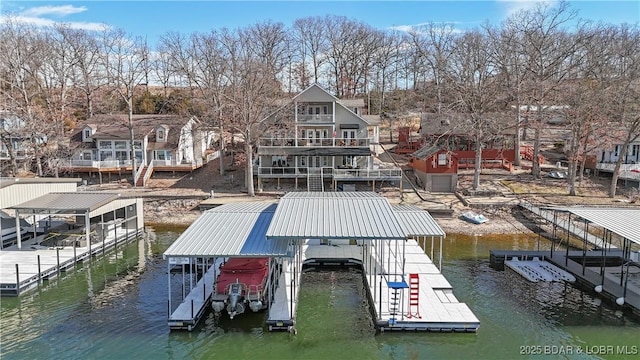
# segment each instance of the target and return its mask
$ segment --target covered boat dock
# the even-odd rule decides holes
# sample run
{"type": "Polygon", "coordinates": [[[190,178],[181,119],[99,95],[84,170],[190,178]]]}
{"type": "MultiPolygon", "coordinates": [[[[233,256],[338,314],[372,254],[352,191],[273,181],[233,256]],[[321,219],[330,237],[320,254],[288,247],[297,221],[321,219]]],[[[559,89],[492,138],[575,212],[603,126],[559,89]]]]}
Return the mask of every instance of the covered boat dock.
{"type": "Polygon", "coordinates": [[[501,268],[504,261],[516,257],[523,259],[538,257],[543,258],[558,267],[574,275],[578,285],[596,293],[640,317],[640,209],[632,208],[597,207],[543,207],[528,206],[535,208],[536,213],[544,211],[541,216],[553,225],[555,238],[560,236],[554,228],[559,227],[566,231],[566,245],[571,235],[582,241],[581,248],[570,250],[570,245],[561,250],[553,244],[551,250],[543,252],[511,251],[501,250],[491,251],[491,262],[493,267],[501,268]]]}
{"type": "MultiPolygon", "coordinates": [[[[250,203],[227,204],[207,211],[182,234],[164,254],[168,261],[170,290],[172,285],[171,267],[177,264],[208,263],[215,279],[216,270],[221,258],[267,256],[274,259],[272,269],[277,269],[269,288],[273,297],[268,309],[268,325],[270,330],[294,330],[299,287],[303,264],[317,263],[317,259],[356,262],[361,264],[374,320],[379,330],[412,330],[462,332],[475,332],[479,326],[479,321],[467,306],[456,299],[451,286],[440,272],[444,233],[427,211],[411,206],[392,207],[387,199],[372,192],[291,192],[281,198],[278,204],[250,203]],[[438,266],[431,261],[427,253],[438,257],[438,266]]],[[[169,327],[191,329],[198,321],[191,315],[200,313],[200,308],[190,308],[180,319],[169,298],[169,327]]],[[[190,272],[188,278],[183,274],[183,290],[189,282],[189,292],[196,292],[204,299],[210,296],[214,283],[206,283],[210,291],[191,286],[193,282],[199,283],[197,270],[195,275],[190,272]]],[[[184,289],[182,299],[192,306],[184,289]]],[[[175,296],[174,291],[169,290],[170,297],[175,296]]]]}
{"type": "Polygon", "coordinates": [[[59,192],[46,194],[25,202],[6,208],[14,211],[15,224],[18,228],[22,226],[21,216],[39,218],[44,225],[40,231],[36,226],[32,226],[32,232],[28,232],[29,238],[23,241],[22,232],[17,232],[16,244],[2,249],[0,253],[0,289],[3,296],[17,296],[24,292],[41,284],[43,280],[55,277],[64,271],[74,268],[78,262],[90,260],[92,256],[103,253],[108,249],[136,237],[142,233],[144,225],[142,199],[128,198],[121,198],[119,194],[112,193],[72,192],[59,192]]]}

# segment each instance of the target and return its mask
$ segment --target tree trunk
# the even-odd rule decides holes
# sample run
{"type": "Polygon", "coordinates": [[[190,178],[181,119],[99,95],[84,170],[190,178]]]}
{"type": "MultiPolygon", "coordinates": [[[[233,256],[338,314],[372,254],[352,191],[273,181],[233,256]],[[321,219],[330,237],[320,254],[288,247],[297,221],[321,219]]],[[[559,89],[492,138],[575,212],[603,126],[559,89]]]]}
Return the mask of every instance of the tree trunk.
{"type": "Polygon", "coordinates": [[[620,169],[625,159],[627,154],[627,150],[629,142],[629,139],[627,138],[624,143],[621,147],[619,155],[614,168],[608,194],[610,198],[615,198],[617,190],[617,184],[620,173],[620,169]]]}
{"type": "Polygon", "coordinates": [[[541,132],[539,126],[536,126],[534,134],[535,138],[534,139],[534,145],[532,157],[532,174],[535,179],[540,179],[540,165],[539,161],[540,147],[540,142],[541,132]]]}
{"type": "Polygon", "coordinates": [[[246,137],[245,148],[247,165],[246,172],[247,191],[249,196],[255,196],[255,192],[253,178],[253,173],[252,146],[249,140],[248,141],[249,137],[246,137]]]}
{"type": "Polygon", "coordinates": [[[474,190],[478,189],[480,185],[480,178],[482,167],[482,144],[479,138],[476,138],[476,149],[475,158],[474,173],[473,184],[472,186],[474,190]]]}
{"type": "Polygon", "coordinates": [[[132,167],[132,171],[133,187],[136,188],[136,178],[137,162],[135,154],[134,136],[133,121],[133,112],[132,97],[129,97],[128,101],[128,120],[130,140],[131,152],[132,167]]]}
{"type": "Polygon", "coordinates": [[[521,130],[520,121],[521,112],[520,109],[520,104],[519,99],[516,103],[516,107],[517,111],[516,116],[516,126],[515,128],[516,130],[514,138],[514,147],[515,151],[514,158],[514,164],[515,166],[519,166],[521,165],[520,158],[520,145],[521,141],[520,136],[520,128],[521,130]]]}
{"type": "Polygon", "coordinates": [[[224,163],[225,147],[225,142],[222,125],[220,125],[220,133],[219,160],[219,171],[220,175],[224,175],[225,169],[224,163]]]}
{"type": "Polygon", "coordinates": [[[569,195],[571,196],[575,196],[576,194],[576,179],[577,175],[578,161],[577,162],[575,159],[570,162],[568,172],[568,179],[569,195]]]}

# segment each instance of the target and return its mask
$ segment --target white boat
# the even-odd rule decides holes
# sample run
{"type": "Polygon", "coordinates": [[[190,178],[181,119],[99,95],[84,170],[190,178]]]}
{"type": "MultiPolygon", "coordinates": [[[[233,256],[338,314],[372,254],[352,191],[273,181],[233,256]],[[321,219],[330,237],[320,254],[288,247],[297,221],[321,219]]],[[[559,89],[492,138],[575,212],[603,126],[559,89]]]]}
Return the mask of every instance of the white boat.
{"type": "Polygon", "coordinates": [[[485,223],[489,221],[484,215],[476,213],[472,211],[468,211],[464,213],[460,215],[460,217],[465,220],[471,222],[475,224],[480,224],[485,223]]]}

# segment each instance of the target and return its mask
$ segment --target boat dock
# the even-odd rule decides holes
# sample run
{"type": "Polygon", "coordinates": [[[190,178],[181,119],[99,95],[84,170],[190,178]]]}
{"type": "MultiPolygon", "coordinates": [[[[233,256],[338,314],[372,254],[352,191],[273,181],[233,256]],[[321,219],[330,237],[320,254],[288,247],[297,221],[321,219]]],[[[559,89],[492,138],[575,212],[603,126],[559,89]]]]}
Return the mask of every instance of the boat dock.
{"type": "MultiPolygon", "coordinates": [[[[287,194],[276,204],[262,202],[225,204],[206,211],[165,251],[164,256],[168,263],[191,264],[193,259],[270,257],[270,261],[265,288],[268,331],[295,331],[299,291],[302,272],[323,266],[356,266],[361,268],[375,325],[380,331],[395,330],[453,332],[476,332],[480,323],[467,305],[458,301],[451,286],[426,253],[428,239],[431,238],[431,258],[434,254],[436,238],[439,240],[438,263],[442,263],[442,248],[444,233],[427,211],[411,206],[391,206],[386,199],[372,192],[296,192],[287,194]]],[[[213,294],[200,287],[199,281],[195,287],[188,286],[195,295],[183,295],[184,310],[173,309],[171,297],[176,295],[169,291],[169,328],[193,330],[213,294]],[[179,310],[182,316],[173,318],[179,310]]],[[[227,304],[219,300],[216,311],[225,311],[227,304]]],[[[211,279],[204,278],[204,283],[215,284],[215,268],[211,279]]],[[[216,295],[225,298],[230,295],[221,293],[216,295]]],[[[194,281],[192,273],[187,279],[194,281]]]]}
{"type": "MultiPolygon", "coordinates": [[[[58,276],[63,272],[67,272],[74,269],[78,263],[88,261],[91,257],[103,255],[107,251],[129,242],[142,234],[143,230],[134,230],[118,229],[116,233],[112,233],[101,241],[92,243],[90,248],[86,246],[55,246],[51,247],[41,246],[36,243],[42,236],[31,238],[21,243],[22,250],[15,245],[0,250],[0,292],[2,296],[18,296],[27,291],[36,288],[41,285],[44,280],[49,280],[58,276]]],[[[73,245],[78,242],[72,241],[73,245]]]]}
{"type": "Polygon", "coordinates": [[[571,274],[576,278],[575,284],[584,290],[607,300],[613,304],[617,304],[621,309],[625,309],[640,317],[640,265],[633,262],[625,261],[622,256],[622,251],[613,251],[605,256],[602,250],[584,252],[579,250],[561,251],[531,251],[509,250],[490,250],[490,266],[498,270],[504,270],[504,261],[518,257],[522,263],[538,257],[571,274]]]}
{"type": "MultiPolygon", "coordinates": [[[[204,274],[190,290],[188,294],[184,296],[185,291],[183,287],[183,300],[173,312],[170,311],[168,322],[170,329],[182,329],[190,331],[196,326],[209,306],[214,284],[216,268],[220,263],[216,263],[209,267],[204,274]]],[[[171,309],[171,303],[169,303],[169,309],[171,309]]],[[[174,265],[169,263],[169,266],[174,265]]],[[[171,284],[169,282],[169,289],[171,284]]]]}
{"type": "MultiPolygon", "coordinates": [[[[408,239],[404,250],[405,266],[405,276],[394,279],[383,270],[383,274],[379,275],[369,276],[365,273],[377,326],[380,331],[398,330],[405,331],[453,332],[476,332],[480,326],[480,322],[465,303],[461,303],[455,296],[452,287],[437,267],[415,240],[408,239]]],[[[387,255],[392,257],[391,261],[385,260],[384,254],[376,252],[371,255],[376,268],[384,269],[386,262],[395,266],[395,261],[400,260],[392,253],[387,255]]]]}

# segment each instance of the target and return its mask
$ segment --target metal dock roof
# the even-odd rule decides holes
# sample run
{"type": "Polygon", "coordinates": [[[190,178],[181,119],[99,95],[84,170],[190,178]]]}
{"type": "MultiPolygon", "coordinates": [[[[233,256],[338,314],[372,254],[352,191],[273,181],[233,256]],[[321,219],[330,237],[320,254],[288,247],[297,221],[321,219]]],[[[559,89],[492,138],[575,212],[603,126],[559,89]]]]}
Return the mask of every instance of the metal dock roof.
{"type": "Polygon", "coordinates": [[[391,207],[387,199],[373,192],[291,192],[281,198],[266,234],[268,239],[307,239],[311,238],[334,239],[405,239],[406,235],[391,207]]]}
{"type": "Polygon", "coordinates": [[[71,192],[67,193],[50,193],[14,206],[8,208],[18,210],[22,213],[36,213],[42,211],[55,211],[59,212],[72,211],[92,211],[114,200],[119,198],[120,194],[112,193],[77,192],[71,192]]]}
{"type": "Polygon", "coordinates": [[[640,244],[640,209],[618,208],[603,207],[597,208],[580,208],[573,207],[564,209],[597,225],[607,229],[637,244],[640,244]]]}
{"type": "Polygon", "coordinates": [[[440,236],[444,237],[445,233],[433,218],[428,211],[412,205],[392,205],[393,212],[400,223],[407,237],[412,236],[440,236]]]}
{"type": "Polygon", "coordinates": [[[263,203],[231,203],[206,211],[188,228],[175,241],[164,253],[164,258],[173,257],[248,256],[286,256],[288,245],[286,240],[267,240],[265,234],[274,214],[277,204],[263,203]]]}

